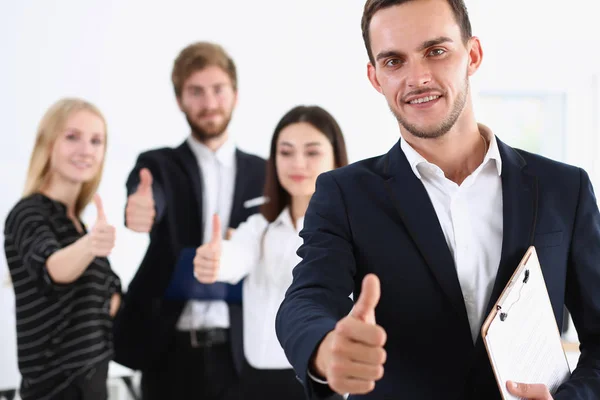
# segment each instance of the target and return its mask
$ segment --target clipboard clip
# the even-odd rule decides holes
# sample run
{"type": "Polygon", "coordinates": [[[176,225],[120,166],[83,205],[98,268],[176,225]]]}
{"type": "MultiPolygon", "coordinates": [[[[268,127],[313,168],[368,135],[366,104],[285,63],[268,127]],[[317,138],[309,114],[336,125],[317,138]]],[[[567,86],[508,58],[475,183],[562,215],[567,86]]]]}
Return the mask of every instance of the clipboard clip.
{"type": "MultiPolygon", "coordinates": [[[[500,320],[503,321],[507,318],[507,313],[503,312],[501,312],[500,315],[500,320]]],[[[498,311],[499,311],[503,308],[499,305],[496,306],[497,310],[498,311]]]]}
{"type": "MultiPolygon", "coordinates": [[[[524,273],[523,284],[527,283],[529,279],[530,273],[529,269],[526,269],[524,273]]],[[[501,321],[505,321],[506,320],[508,316],[508,312],[501,312],[500,315],[500,319],[501,321]]],[[[497,310],[499,311],[502,309],[500,305],[497,305],[497,310]]],[[[521,293],[519,290],[519,297],[515,302],[519,300],[520,298],[521,293]]]]}

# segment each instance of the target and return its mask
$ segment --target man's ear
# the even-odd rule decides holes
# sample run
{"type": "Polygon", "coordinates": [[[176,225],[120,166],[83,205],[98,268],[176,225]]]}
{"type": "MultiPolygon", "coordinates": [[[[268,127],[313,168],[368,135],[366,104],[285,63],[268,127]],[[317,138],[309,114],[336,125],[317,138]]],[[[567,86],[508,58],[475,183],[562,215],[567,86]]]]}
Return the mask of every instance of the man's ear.
{"type": "Polygon", "coordinates": [[[471,76],[476,72],[482,63],[483,53],[480,40],[474,36],[468,42],[467,46],[469,57],[468,71],[468,75],[471,76]]]}
{"type": "Polygon", "coordinates": [[[371,64],[371,62],[367,63],[367,72],[368,78],[373,87],[380,93],[382,93],[381,85],[379,83],[378,79],[376,75],[376,67],[371,64]]]}

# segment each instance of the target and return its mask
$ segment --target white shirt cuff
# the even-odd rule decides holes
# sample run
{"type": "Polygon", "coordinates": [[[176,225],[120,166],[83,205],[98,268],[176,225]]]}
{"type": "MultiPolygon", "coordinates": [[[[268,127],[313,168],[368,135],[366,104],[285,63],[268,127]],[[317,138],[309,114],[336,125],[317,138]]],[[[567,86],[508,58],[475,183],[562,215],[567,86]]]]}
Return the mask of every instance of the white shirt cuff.
{"type": "Polygon", "coordinates": [[[307,372],[307,373],[309,377],[310,378],[316,382],[324,385],[328,385],[328,382],[324,380],[320,379],[316,377],[312,374],[311,373],[309,369],[307,372]]]}

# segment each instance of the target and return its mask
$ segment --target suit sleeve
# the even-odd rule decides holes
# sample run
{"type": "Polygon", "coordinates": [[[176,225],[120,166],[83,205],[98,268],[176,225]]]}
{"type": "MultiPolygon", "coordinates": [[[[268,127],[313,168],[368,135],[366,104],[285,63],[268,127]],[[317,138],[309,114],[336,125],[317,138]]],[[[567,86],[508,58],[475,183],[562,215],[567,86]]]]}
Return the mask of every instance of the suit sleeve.
{"type": "Polygon", "coordinates": [[[316,191],[311,200],[305,216],[304,227],[300,234],[304,241],[297,254],[303,259],[294,269],[292,282],[278,311],[276,322],[277,336],[287,356],[304,386],[309,398],[323,399],[337,397],[326,385],[320,384],[308,377],[308,369],[312,358],[322,339],[333,329],[338,321],[349,313],[353,304],[349,296],[353,292],[356,269],[352,240],[352,236],[342,192],[334,177],[329,173],[324,173],[317,178],[316,191]]]}
{"type": "Polygon", "coordinates": [[[581,355],[578,364],[569,381],[562,385],[553,397],[558,400],[567,400],[600,399],[600,297],[598,293],[600,286],[600,215],[591,183],[586,172],[580,169],[580,183],[579,196],[569,257],[566,288],[566,305],[571,315],[580,340],[581,355]]]}
{"type": "Polygon", "coordinates": [[[150,172],[153,179],[152,188],[155,205],[156,216],[155,217],[155,223],[159,222],[163,217],[166,207],[166,199],[162,183],[160,179],[161,175],[159,170],[159,166],[157,161],[147,153],[144,153],[139,156],[133,169],[130,173],[126,183],[127,197],[136,191],[140,181],[140,170],[143,168],[147,168],[150,172]]]}

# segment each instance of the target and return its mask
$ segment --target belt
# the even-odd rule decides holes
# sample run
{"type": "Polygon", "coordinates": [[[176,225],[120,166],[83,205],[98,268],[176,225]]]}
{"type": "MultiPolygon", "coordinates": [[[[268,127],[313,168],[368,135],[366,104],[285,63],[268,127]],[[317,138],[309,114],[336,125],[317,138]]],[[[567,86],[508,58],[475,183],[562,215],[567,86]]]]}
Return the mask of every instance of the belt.
{"type": "Polygon", "coordinates": [[[210,328],[212,329],[201,330],[177,331],[177,335],[179,340],[189,343],[191,347],[195,348],[204,347],[211,347],[211,346],[224,344],[229,342],[229,329],[223,328],[210,328]]]}

